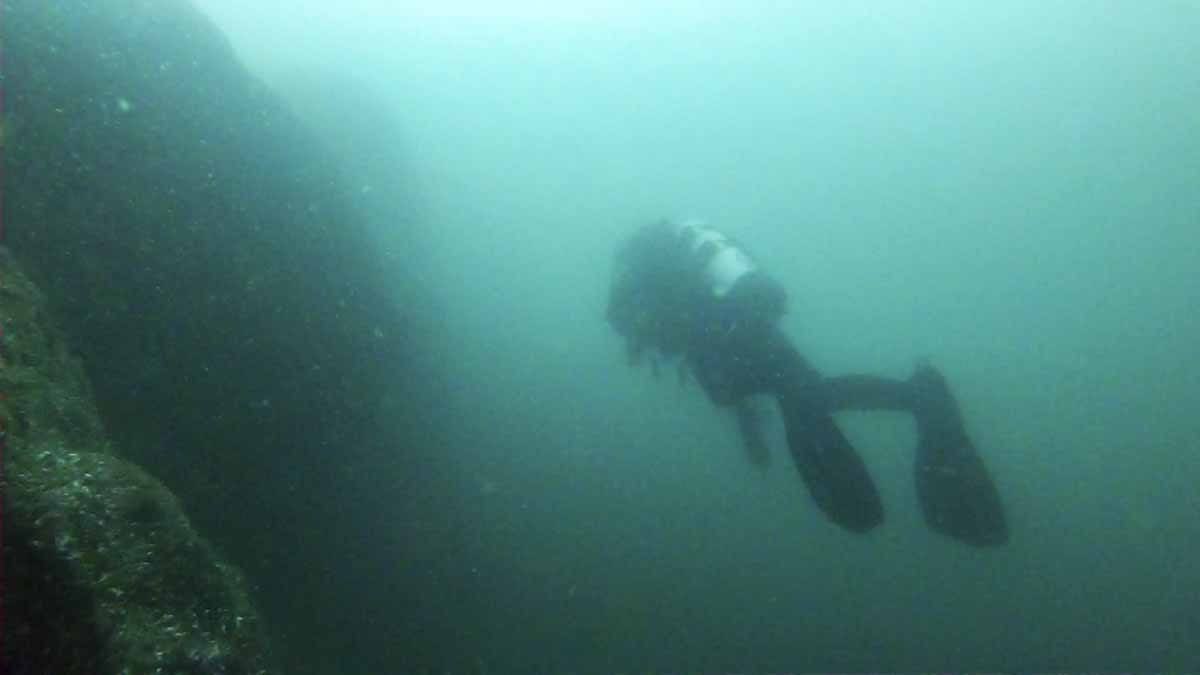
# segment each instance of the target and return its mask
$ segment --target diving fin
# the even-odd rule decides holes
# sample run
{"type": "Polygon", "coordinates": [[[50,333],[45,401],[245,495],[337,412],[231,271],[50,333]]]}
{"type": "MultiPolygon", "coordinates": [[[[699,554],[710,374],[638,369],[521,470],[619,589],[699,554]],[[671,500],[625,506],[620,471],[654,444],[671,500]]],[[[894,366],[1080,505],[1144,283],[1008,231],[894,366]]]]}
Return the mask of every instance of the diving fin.
{"type": "Polygon", "coordinates": [[[829,414],[800,419],[798,415],[790,418],[785,415],[788,443],[796,465],[814,501],[832,522],[852,532],[864,533],[880,525],[884,519],[884,511],[880,495],[861,458],[829,414]]]}
{"type": "Polygon", "coordinates": [[[918,438],[914,474],[917,495],[925,521],[932,530],[971,545],[980,546],[995,546],[1007,543],[1009,534],[1005,512],[996,487],[987,469],[966,433],[960,411],[942,375],[931,366],[922,363],[909,381],[913,391],[918,438]]]}

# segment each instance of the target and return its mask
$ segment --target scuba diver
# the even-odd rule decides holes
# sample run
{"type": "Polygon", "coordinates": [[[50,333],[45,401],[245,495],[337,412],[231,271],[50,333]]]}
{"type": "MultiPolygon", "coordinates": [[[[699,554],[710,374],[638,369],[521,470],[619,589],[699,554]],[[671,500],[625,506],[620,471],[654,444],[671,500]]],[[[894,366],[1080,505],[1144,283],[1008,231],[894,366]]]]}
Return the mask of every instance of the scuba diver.
{"type": "Polygon", "coordinates": [[[631,366],[648,356],[656,373],[660,358],[681,358],[681,366],[693,374],[713,404],[732,409],[750,459],[760,464],[766,461],[766,445],[751,398],[758,395],[772,396],[781,411],[789,450],[814,502],[833,522],[853,532],[864,533],[883,523],[884,512],[879,493],[863,462],[836,423],[832,413],[845,410],[886,410],[910,412],[915,418],[917,437],[914,472],[917,495],[926,524],[934,531],[975,546],[1003,545],[1009,537],[1006,519],[996,487],[965,430],[960,410],[942,375],[929,363],[919,363],[911,377],[904,381],[869,375],[821,376],[794,347],[777,325],[786,310],[787,291],[759,268],[736,242],[700,221],[663,221],[641,227],[617,250],[606,320],[625,340],[631,366]]]}

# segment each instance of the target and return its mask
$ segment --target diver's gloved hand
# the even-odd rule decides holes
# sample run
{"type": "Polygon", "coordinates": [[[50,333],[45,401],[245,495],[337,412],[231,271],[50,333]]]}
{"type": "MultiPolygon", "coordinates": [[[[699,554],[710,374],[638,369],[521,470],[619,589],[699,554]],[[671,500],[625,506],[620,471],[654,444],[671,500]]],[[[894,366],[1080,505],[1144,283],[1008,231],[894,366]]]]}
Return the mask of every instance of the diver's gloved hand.
{"type": "Polygon", "coordinates": [[[983,546],[1002,545],[1008,541],[1009,535],[1006,516],[995,484],[966,432],[958,406],[941,374],[928,363],[920,363],[909,381],[913,394],[918,437],[914,470],[916,490],[924,518],[928,526],[935,531],[972,545],[983,546]]]}

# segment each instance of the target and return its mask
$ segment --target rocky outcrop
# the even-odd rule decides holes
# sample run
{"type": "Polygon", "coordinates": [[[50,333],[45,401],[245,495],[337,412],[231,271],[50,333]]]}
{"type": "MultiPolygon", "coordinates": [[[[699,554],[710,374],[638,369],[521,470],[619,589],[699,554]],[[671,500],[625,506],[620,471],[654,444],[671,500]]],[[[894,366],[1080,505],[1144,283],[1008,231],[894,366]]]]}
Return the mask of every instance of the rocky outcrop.
{"type": "Polygon", "coordinates": [[[114,454],[104,434],[80,361],[71,356],[45,305],[45,300],[4,250],[0,255],[0,325],[5,332],[0,348],[0,418],[7,433],[4,459],[3,602],[5,629],[0,658],[0,672],[99,675],[107,673],[266,673],[268,651],[242,578],[194,531],[175,497],[144,470],[114,454]]]}
{"type": "MultiPolygon", "coordinates": [[[[223,35],[185,0],[4,0],[4,220],[8,245],[40,289],[91,384],[100,419],[121,456],[145,468],[175,494],[193,524],[250,577],[273,632],[306,644],[326,630],[330,611],[346,594],[331,579],[348,556],[343,543],[370,541],[347,504],[355,494],[344,482],[348,465],[364,466],[363,453],[395,453],[401,442],[364,442],[375,432],[379,401],[390,390],[396,415],[418,416],[419,407],[394,402],[422,340],[410,320],[421,304],[398,293],[392,266],[412,263],[414,246],[386,260],[368,226],[368,212],[381,214],[377,200],[364,205],[361,188],[343,173],[334,153],[282,101],[241,66],[223,35]]],[[[14,508],[41,508],[28,500],[36,491],[13,491],[14,508]]],[[[124,465],[107,464],[112,472],[127,473],[124,465]]]]}
{"type": "Polygon", "coordinates": [[[402,363],[406,326],[361,212],[328,153],[281,101],[240,67],[221,33],[183,1],[96,0],[88,3],[8,0],[4,13],[7,116],[5,210],[8,244],[42,286],[94,384],[101,413],[132,456],[157,462],[170,484],[172,468],[162,454],[165,438],[172,450],[207,448],[210,471],[261,477],[263,469],[351,436],[367,424],[390,373],[380,365],[402,363]]]}

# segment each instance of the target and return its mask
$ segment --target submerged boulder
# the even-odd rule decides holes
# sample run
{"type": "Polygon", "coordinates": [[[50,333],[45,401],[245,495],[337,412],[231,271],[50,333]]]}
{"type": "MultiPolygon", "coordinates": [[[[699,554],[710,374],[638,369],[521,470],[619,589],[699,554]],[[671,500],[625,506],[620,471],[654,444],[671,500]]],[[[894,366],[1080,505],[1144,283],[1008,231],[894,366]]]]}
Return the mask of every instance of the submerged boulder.
{"type": "Polygon", "coordinates": [[[46,307],[44,298],[5,250],[0,253],[0,419],[7,433],[4,457],[3,602],[4,631],[0,651],[0,672],[95,675],[130,673],[252,674],[268,672],[267,650],[257,613],[247,594],[242,577],[192,527],[173,494],[138,466],[117,456],[104,433],[83,368],[68,350],[46,307]]]}

